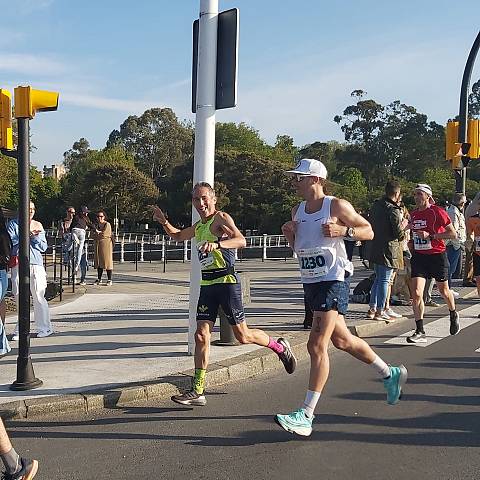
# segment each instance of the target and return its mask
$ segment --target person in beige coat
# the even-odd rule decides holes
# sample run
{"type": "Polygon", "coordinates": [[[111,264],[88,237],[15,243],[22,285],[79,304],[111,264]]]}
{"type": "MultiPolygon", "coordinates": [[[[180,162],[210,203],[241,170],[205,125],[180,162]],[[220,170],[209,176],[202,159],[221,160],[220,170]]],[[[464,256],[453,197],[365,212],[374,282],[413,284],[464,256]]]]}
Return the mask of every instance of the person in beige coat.
{"type": "Polygon", "coordinates": [[[111,224],[107,221],[106,214],[102,209],[97,214],[97,224],[93,233],[94,243],[94,265],[98,273],[98,277],[94,284],[99,286],[102,282],[103,269],[105,269],[107,273],[107,286],[112,285],[113,257],[113,253],[114,237],[113,237],[111,224]]]}

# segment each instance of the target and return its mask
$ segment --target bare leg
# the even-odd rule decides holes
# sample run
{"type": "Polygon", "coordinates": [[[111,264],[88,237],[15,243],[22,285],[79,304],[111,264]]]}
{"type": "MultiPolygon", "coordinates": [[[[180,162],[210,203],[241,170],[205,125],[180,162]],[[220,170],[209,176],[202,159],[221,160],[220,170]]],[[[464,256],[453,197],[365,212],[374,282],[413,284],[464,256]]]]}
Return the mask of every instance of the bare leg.
{"type": "Polygon", "coordinates": [[[367,342],[351,333],[347,327],[343,315],[338,315],[334,330],[331,338],[332,342],[335,347],[348,353],[357,359],[367,364],[371,364],[376,358],[376,354],[367,342]]]}
{"type": "Polygon", "coordinates": [[[197,323],[197,329],[195,335],[195,351],[194,358],[195,368],[206,369],[208,364],[209,355],[210,349],[210,343],[211,333],[213,329],[214,323],[210,321],[202,321],[197,323]]]}
{"type": "Polygon", "coordinates": [[[242,344],[255,344],[266,347],[268,346],[270,338],[263,330],[257,329],[250,329],[247,325],[245,321],[244,322],[231,327],[237,340],[242,344]]]}
{"type": "Polygon", "coordinates": [[[337,311],[332,310],[327,312],[314,312],[314,316],[312,328],[308,342],[307,348],[311,358],[311,364],[309,380],[309,390],[317,392],[322,392],[329,375],[329,365],[328,346],[337,321],[338,315],[337,311]]]}
{"type": "Polygon", "coordinates": [[[415,320],[423,319],[425,307],[423,299],[423,293],[425,286],[426,281],[425,278],[419,277],[415,277],[411,279],[411,288],[413,296],[412,295],[413,303],[413,309],[415,320]]]}
{"type": "Polygon", "coordinates": [[[448,281],[440,282],[436,281],[437,289],[438,287],[439,292],[446,302],[450,311],[456,310],[455,309],[455,302],[453,294],[448,285],[448,281]]]}
{"type": "Polygon", "coordinates": [[[0,419],[0,455],[7,453],[12,449],[12,445],[9,438],[2,420],[0,419]]]}

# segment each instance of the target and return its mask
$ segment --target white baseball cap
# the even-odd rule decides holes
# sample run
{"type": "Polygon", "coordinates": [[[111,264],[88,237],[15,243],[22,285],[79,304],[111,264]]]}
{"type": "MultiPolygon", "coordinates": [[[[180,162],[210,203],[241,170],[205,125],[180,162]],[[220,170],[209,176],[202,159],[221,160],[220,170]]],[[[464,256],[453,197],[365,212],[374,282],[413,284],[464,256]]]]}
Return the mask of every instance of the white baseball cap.
{"type": "Polygon", "coordinates": [[[323,179],[327,179],[327,169],[321,161],[314,159],[305,159],[300,160],[294,169],[286,171],[286,173],[292,175],[297,174],[309,176],[315,176],[323,179]]]}
{"type": "Polygon", "coordinates": [[[427,184],[424,184],[420,183],[415,186],[415,190],[417,190],[421,191],[425,193],[431,198],[432,198],[432,191],[431,187],[427,184]]]}

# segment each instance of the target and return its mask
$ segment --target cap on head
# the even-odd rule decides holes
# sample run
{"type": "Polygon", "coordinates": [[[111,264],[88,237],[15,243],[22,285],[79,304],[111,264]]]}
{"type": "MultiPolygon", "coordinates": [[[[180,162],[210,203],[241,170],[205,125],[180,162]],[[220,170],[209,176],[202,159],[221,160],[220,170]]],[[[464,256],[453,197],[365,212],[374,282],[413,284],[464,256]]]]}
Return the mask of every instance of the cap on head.
{"type": "Polygon", "coordinates": [[[420,183],[415,186],[415,190],[417,190],[421,191],[425,193],[431,198],[432,198],[432,191],[431,187],[427,184],[424,184],[420,183]]]}
{"type": "Polygon", "coordinates": [[[89,213],[89,210],[87,206],[81,206],[81,212],[84,213],[89,213]]]}
{"type": "Polygon", "coordinates": [[[302,175],[315,176],[323,179],[327,179],[327,169],[321,161],[314,159],[301,159],[293,170],[286,171],[286,173],[291,175],[298,174],[302,175]]]}

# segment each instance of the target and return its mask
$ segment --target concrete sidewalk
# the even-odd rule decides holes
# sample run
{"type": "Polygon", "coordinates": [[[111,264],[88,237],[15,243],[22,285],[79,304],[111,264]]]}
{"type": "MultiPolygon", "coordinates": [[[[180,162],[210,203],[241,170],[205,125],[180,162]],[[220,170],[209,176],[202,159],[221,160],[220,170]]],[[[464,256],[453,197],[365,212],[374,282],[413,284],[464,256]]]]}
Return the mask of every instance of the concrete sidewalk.
{"type": "MultiPolygon", "coordinates": [[[[194,360],[187,353],[189,264],[168,264],[168,270],[164,274],[162,265],[142,264],[137,272],[132,264],[122,264],[114,271],[114,286],[93,286],[93,278],[88,278],[88,287],[77,287],[78,298],[62,304],[50,303],[55,335],[43,339],[31,338],[31,354],[36,376],[44,382],[43,387],[27,392],[11,392],[8,387],[16,379],[16,348],[0,361],[0,414],[10,417],[27,417],[56,411],[87,410],[155,396],[171,395],[179,389],[188,388],[194,360]]],[[[238,269],[247,272],[251,279],[251,303],[246,308],[248,325],[264,329],[272,337],[285,336],[295,348],[296,354],[303,359],[307,356],[305,345],[309,333],[302,329],[304,310],[302,289],[299,282],[298,265],[294,260],[261,262],[254,260],[238,263],[238,269]]],[[[267,349],[252,345],[225,347],[212,345],[210,366],[207,381],[210,385],[245,378],[273,368],[283,368],[278,358],[267,349]]],[[[384,328],[386,324],[365,320],[366,305],[352,304],[346,323],[359,334],[371,334],[384,328]]],[[[357,281],[369,273],[360,266],[355,275],[357,281]]],[[[6,330],[12,333],[15,317],[8,317],[6,330]]],[[[399,307],[400,313],[411,314],[411,307],[399,307]]],[[[472,288],[461,290],[462,297],[472,292],[472,288]]],[[[212,340],[219,338],[218,326],[212,340]]]]}

